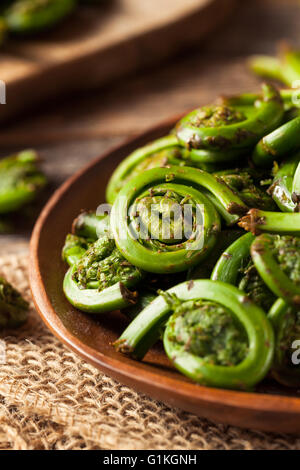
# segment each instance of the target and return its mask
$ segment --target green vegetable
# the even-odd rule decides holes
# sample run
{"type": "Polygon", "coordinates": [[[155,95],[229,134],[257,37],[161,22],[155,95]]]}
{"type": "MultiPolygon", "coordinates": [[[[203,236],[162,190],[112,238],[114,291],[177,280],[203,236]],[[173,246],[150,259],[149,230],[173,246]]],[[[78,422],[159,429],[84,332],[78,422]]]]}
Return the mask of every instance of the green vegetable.
{"type": "Polygon", "coordinates": [[[260,307],[267,313],[277,298],[275,296],[273,293],[264,282],[258,272],[256,267],[253,262],[251,257],[246,267],[241,268],[240,273],[240,280],[238,286],[239,289],[243,291],[260,307]]]}
{"type": "Polygon", "coordinates": [[[20,293],[11,286],[4,278],[0,277],[0,328],[13,328],[17,327],[21,325],[26,321],[28,312],[29,306],[28,302],[23,299],[20,293]]]}
{"type": "Polygon", "coordinates": [[[65,241],[65,244],[62,251],[62,259],[71,266],[77,263],[84,255],[88,249],[92,244],[92,240],[88,240],[88,239],[71,234],[68,234],[65,241]]]}
{"type": "Polygon", "coordinates": [[[79,215],[74,221],[72,226],[72,230],[73,234],[82,237],[90,239],[95,241],[105,235],[110,235],[110,223],[108,215],[96,215],[96,213],[92,211],[82,211],[79,215]]]}
{"type": "Polygon", "coordinates": [[[291,387],[299,387],[300,383],[300,368],[298,363],[299,359],[299,353],[295,359],[293,355],[297,354],[295,350],[300,348],[300,311],[291,307],[281,299],[278,299],[274,304],[271,309],[268,317],[274,328],[276,340],[275,347],[275,355],[272,370],[272,375],[279,383],[291,387]]]}
{"type": "Polygon", "coordinates": [[[296,169],[294,175],[292,186],[292,194],[291,196],[292,200],[296,206],[295,209],[295,211],[299,212],[300,194],[300,161],[298,161],[298,164],[296,169]]]}
{"type": "MultiPolygon", "coordinates": [[[[214,105],[202,107],[186,115],[168,135],[138,149],[124,159],[114,172],[106,190],[107,210],[101,213],[83,211],[75,220],[63,248],[63,258],[70,266],[64,281],[64,292],[70,303],[84,312],[98,314],[120,308],[131,322],[115,344],[116,350],[138,360],[143,358],[154,344],[162,338],[166,353],[175,368],[196,382],[203,385],[244,390],[251,389],[268,374],[283,385],[300,386],[300,328],[300,112],[295,99],[296,90],[282,90],[278,92],[271,85],[263,85],[262,94],[248,93],[223,99],[214,105]],[[228,226],[237,225],[242,228],[224,229],[221,222],[228,226]]],[[[275,61],[269,61],[269,70],[275,70],[275,61]]]]}
{"type": "Polygon", "coordinates": [[[107,187],[106,194],[107,201],[112,204],[116,198],[117,195],[124,185],[126,183],[139,174],[152,168],[169,165],[179,165],[184,162],[183,156],[184,150],[179,144],[176,136],[170,135],[154,141],[147,145],[138,149],[122,161],[111,177],[107,187]]]}
{"type": "Polygon", "coordinates": [[[152,289],[148,288],[142,288],[138,293],[138,297],[136,303],[122,310],[123,313],[131,320],[138,316],[139,313],[145,308],[157,297],[157,293],[152,289]]]}
{"type": "Polygon", "coordinates": [[[264,210],[273,210],[277,208],[273,201],[271,197],[263,190],[254,183],[254,179],[251,174],[251,170],[247,168],[243,169],[240,169],[221,171],[214,173],[215,176],[226,183],[241,199],[248,207],[254,208],[258,208],[264,210]]]}
{"type": "Polygon", "coordinates": [[[230,99],[227,99],[222,106],[215,106],[197,109],[186,116],[179,122],[176,128],[178,140],[181,144],[186,146],[190,149],[204,149],[226,151],[233,149],[247,149],[254,145],[265,135],[278,127],[282,122],[284,110],[281,98],[277,90],[270,85],[263,85],[262,98],[252,106],[244,106],[242,101],[241,106],[235,98],[233,107],[230,99]]]}
{"type": "Polygon", "coordinates": [[[240,156],[240,151],[233,156],[234,151],[229,154],[225,152],[219,152],[204,150],[193,150],[189,151],[180,145],[175,135],[169,135],[155,141],[143,147],[138,149],[122,161],[116,169],[111,177],[107,187],[106,196],[108,202],[112,204],[115,200],[117,195],[126,183],[135,177],[150,169],[160,167],[167,167],[171,165],[195,167],[211,172],[216,171],[220,165],[240,156]]]}
{"type": "Polygon", "coordinates": [[[255,238],[251,233],[246,233],[237,240],[225,250],[216,264],[212,273],[211,279],[226,282],[236,286],[243,291],[259,306],[265,311],[267,312],[275,300],[273,293],[268,288],[257,272],[250,255],[250,248],[255,238]]]}
{"type": "Polygon", "coordinates": [[[16,211],[20,209],[25,205],[32,202],[36,197],[38,193],[46,184],[46,177],[38,170],[37,165],[38,158],[36,152],[31,150],[27,150],[0,160],[0,214],[4,214],[16,211]]]}
{"type": "Polygon", "coordinates": [[[274,340],[273,331],[263,311],[249,300],[243,293],[234,287],[221,282],[214,282],[207,280],[198,280],[179,284],[158,297],[135,318],[115,344],[117,350],[137,358],[142,358],[153,343],[158,337],[158,328],[168,320],[167,326],[164,334],[164,346],[168,356],[177,369],[200,384],[219,387],[245,389],[253,386],[261,380],[267,373],[272,363],[274,347],[274,340]]]}
{"type": "Polygon", "coordinates": [[[289,121],[273,131],[273,132],[263,137],[259,142],[255,148],[252,158],[255,165],[264,167],[273,165],[274,160],[278,161],[285,157],[285,156],[300,150],[300,115],[294,119],[289,121]]]}
{"type": "Polygon", "coordinates": [[[217,262],[222,254],[231,244],[242,236],[244,232],[240,230],[234,229],[226,229],[219,232],[216,243],[213,250],[210,254],[209,258],[205,260],[205,263],[200,263],[192,268],[188,270],[186,279],[189,280],[199,279],[210,278],[210,277],[217,262]]]}
{"type": "Polygon", "coordinates": [[[281,47],[277,58],[268,56],[260,55],[254,56],[249,59],[249,65],[253,72],[258,75],[278,80],[286,84],[287,86],[292,87],[296,81],[300,79],[300,52],[294,50],[290,47],[284,46],[286,47],[281,47]]]}
{"type": "Polygon", "coordinates": [[[263,234],[255,239],[251,247],[251,253],[254,264],[263,280],[275,295],[283,299],[289,304],[300,306],[300,238],[288,236],[271,235],[263,234]]]}
{"type": "Polygon", "coordinates": [[[218,214],[205,196],[201,192],[201,187],[205,187],[214,193],[220,202],[228,211],[228,215],[232,217],[232,213],[244,210],[245,206],[239,198],[228,188],[219,182],[211,175],[203,171],[190,168],[170,167],[152,169],[133,179],[121,190],[113,206],[111,214],[111,228],[117,245],[124,257],[133,264],[146,271],[157,273],[169,273],[187,270],[201,261],[214,246],[220,226],[218,214]],[[184,210],[188,203],[191,209],[191,219],[187,225],[184,210]],[[156,204],[156,211],[148,211],[152,204],[156,204]],[[172,211],[175,206],[176,213],[172,220],[172,211]],[[198,223],[195,215],[202,219],[198,223]],[[168,233],[163,234],[165,225],[168,233]]]}
{"type": "Polygon", "coordinates": [[[235,285],[237,285],[239,273],[242,268],[246,266],[250,256],[250,248],[252,243],[255,238],[251,233],[248,233],[243,235],[237,240],[232,243],[225,251],[221,256],[217,262],[212,272],[211,279],[215,281],[220,281],[235,285]]]}
{"type": "Polygon", "coordinates": [[[281,235],[300,235],[300,213],[282,213],[276,212],[264,211],[257,209],[251,209],[248,214],[242,217],[238,225],[246,230],[251,232],[256,235],[258,235],[263,232],[270,233],[277,233],[281,235]]]}
{"type": "Polygon", "coordinates": [[[76,0],[16,0],[12,5],[5,10],[3,17],[9,31],[15,33],[35,33],[35,32],[50,28],[56,24],[73,11],[77,3],[76,0]]]}
{"type": "Polygon", "coordinates": [[[293,191],[298,191],[297,187],[298,175],[296,172],[299,162],[300,156],[300,152],[282,163],[278,170],[275,174],[273,182],[268,191],[281,211],[286,212],[296,212],[298,203],[297,198],[297,194],[293,191]]]}
{"type": "Polygon", "coordinates": [[[136,298],[136,294],[128,291],[128,288],[135,286],[142,278],[142,272],[137,268],[126,261],[116,247],[114,241],[103,235],[102,238],[93,243],[79,260],[73,264],[65,276],[64,283],[64,292],[70,303],[84,312],[93,313],[101,313],[117,309],[124,308],[135,302],[136,298]]]}

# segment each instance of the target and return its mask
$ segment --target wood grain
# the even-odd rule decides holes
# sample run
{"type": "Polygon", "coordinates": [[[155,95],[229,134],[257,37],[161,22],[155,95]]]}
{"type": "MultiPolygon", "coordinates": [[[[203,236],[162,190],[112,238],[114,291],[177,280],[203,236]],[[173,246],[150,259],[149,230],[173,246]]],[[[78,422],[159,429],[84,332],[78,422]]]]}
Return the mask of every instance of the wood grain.
{"type": "Polygon", "coordinates": [[[169,56],[179,49],[203,37],[209,32],[218,27],[238,0],[110,0],[106,8],[98,6],[82,7],[54,31],[32,39],[10,41],[1,55],[1,65],[0,74],[7,86],[7,102],[0,115],[2,121],[48,97],[56,97],[63,92],[85,89],[101,85],[121,76],[169,56]]]}

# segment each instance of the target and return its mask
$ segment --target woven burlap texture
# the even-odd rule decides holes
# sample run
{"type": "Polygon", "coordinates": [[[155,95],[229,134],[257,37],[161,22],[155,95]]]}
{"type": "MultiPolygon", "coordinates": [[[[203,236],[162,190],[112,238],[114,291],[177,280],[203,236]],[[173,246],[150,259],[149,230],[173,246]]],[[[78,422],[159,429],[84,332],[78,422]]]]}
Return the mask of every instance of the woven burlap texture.
{"type": "Polygon", "coordinates": [[[124,449],[168,449],[173,450],[188,449],[300,449],[300,438],[252,431],[247,431],[228,426],[213,423],[177,409],[171,409],[163,404],[144,396],[104,375],[63,346],[46,328],[33,308],[28,281],[28,257],[25,253],[0,257],[0,273],[16,286],[31,303],[31,309],[28,321],[23,327],[15,331],[5,331],[1,333],[0,338],[6,342],[6,361],[0,368],[0,449],[106,449],[111,450],[124,449]]]}

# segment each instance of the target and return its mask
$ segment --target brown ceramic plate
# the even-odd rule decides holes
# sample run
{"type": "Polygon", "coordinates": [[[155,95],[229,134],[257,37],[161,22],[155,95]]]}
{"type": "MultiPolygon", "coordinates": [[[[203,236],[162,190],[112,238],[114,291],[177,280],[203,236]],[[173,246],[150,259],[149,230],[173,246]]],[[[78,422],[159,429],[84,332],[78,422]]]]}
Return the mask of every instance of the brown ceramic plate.
{"type": "Polygon", "coordinates": [[[111,344],[120,334],[126,325],[126,321],[118,311],[102,316],[89,316],[78,311],[69,304],[63,295],[62,284],[66,268],[61,259],[61,248],[73,220],[81,209],[86,208],[92,209],[104,201],[105,188],[110,175],[119,162],[133,150],[153,139],[164,136],[176,120],[158,127],[103,155],[67,181],[52,197],[42,212],[34,229],[31,242],[30,275],[31,288],[36,307],[44,321],[57,337],[73,350],[102,371],[122,382],[154,398],[212,420],[248,428],[255,428],[268,431],[289,432],[300,432],[300,398],[295,391],[284,389],[271,382],[262,383],[256,393],[250,393],[208,388],[196,385],[173,369],[159,344],[150,351],[143,362],[137,362],[117,353],[111,344]]]}

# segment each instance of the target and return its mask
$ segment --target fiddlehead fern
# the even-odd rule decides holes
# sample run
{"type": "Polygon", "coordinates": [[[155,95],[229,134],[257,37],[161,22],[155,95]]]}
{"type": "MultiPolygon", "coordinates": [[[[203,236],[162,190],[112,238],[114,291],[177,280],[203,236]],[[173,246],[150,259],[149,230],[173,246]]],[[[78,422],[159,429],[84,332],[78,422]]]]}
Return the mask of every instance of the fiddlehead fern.
{"type": "Polygon", "coordinates": [[[121,162],[114,172],[109,181],[106,192],[106,199],[112,205],[117,195],[124,185],[133,178],[150,169],[159,167],[178,166],[186,166],[199,168],[207,171],[212,172],[218,169],[219,165],[238,157],[240,153],[231,152],[230,155],[226,152],[218,152],[206,150],[190,151],[180,145],[176,136],[172,134],[164,137],[136,150],[121,162]]]}
{"type": "Polygon", "coordinates": [[[250,233],[243,235],[231,244],[221,255],[215,266],[211,275],[211,279],[220,281],[235,285],[239,284],[238,283],[238,278],[240,270],[247,265],[250,257],[250,248],[253,241],[255,237],[250,233]]]}
{"type": "Polygon", "coordinates": [[[185,167],[171,167],[167,169],[159,168],[150,170],[130,181],[119,194],[113,206],[111,216],[111,228],[117,245],[125,258],[135,265],[146,271],[160,273],[166,273],[183,271],[200,262],[213,246],[220,226],[217,213],[204,194],[200,192],[202,187],[213,193],[230,217],[234,220],[239,216],[232,216],[232,213],[243,212],[245,207],[244,203],[225,185],[219,182],[211,175],[203,171],[185,167]],[[167,223],[174,206],[178,212],[172,223],[166,227],[172,229],[166,237],[163,233],[163,220],[166,214],[167,223]],[[192,209],[189,227],[183,223],[183,211],[184,205],[189,205],[192,209]],[[201,222],[195,226],[195,220],[194,216],[196,205],[201,214],[201,222]],[[157,207],[157,212],[150,217],[148,209],[154,203],[157,207]]]}
{"type": "Polygon", "coordinates": [[[272,166],[273,162],[280,160],[285,156],[300,150],[300,115],[279,127],[269,134],[264,136],[257,144],[253,153],[252,157],[253,163],[259,167],[265,167],[272,166]]]}
{"type": "Polygon", "coordinates": [[[286,212],[297,212],[299,206],[298,195],[294,191],[296,184],[296,179],[298,182],[298,177],[296,173],[297,168],[299,164],[300,154],[298,153],[281,164],[281,165],[275,173],[274,179],[272,184],[268,190],[268,192],[272,197],[275,202],[281,211],[286,212]]]}
{"type": "Polygon", "coordinates": [[[74,9],[76,5],[76,0],[17,0],[3,12],[3,17],[9,31],[16,33],[34,33],[41,30],[47,29],[58,23],[74,9]]]}
{"type": "Polygon", "coordinates": [[[273,201],[271,197],[262,189],[254,183],[254,179],[251,173],[253,173],[249,167],[244,169],[240,169],[221,171],[214,173],[215,176],[223,181],[235,192],[236,192],[241,199],[248,207],[253,208],[258,208],[264,210],[275,210],[276,206],[273,201]]]}
{"type": "Polygon", "coordinates": [[[179,142],[190,149],[204,149],[224,151],[235,149],[249,149],[258,142],[260,138],[275,129],[281,124],[283,116],[283,103],[279,94],[274,88],[269,85],[264,85],[261,100],[252,106],[243,106],[243,102],[239,106],[238,98],[234,98],[234,107],[229,99],[225,101],[223,107],[215,106],[209,109],[203,108],[197,109],[183,118],[176,127],[177,135],[179,142]]]}
{"type": "Polygon", "coordinates": [[[263,280],[259,274],[256,267],[253,262],[251,256],[246,267],[241,268],[240,273],[240,277],[238,285],[238,288],[243,291],[260,307],[266,312],[271,308],[276,299],[276,297],[272,291],[268,287],[263,280]]]}
{"type": "Polygon", "coordinates": [[[164,336],[164,343],[165,351],[175,367],[193,380],[201,384],[219,387],[244,389],[253,386],[265,376],[271,365],[273,357],[274,343],[273,331],[263,311],[249,300],[243,293],[234,287],[221,282],[214,282],[207,280],[196,280],[192,283],[186,282],[174,287],[158,297],[135,318],[115,344],[119,351],[141,358],[156,339],[160,325],[168,320],[164,336]]]}
{"type": "Polygon", "coordinates": [[[276,298],[272,292],[267,286],[259,275],[251,257],[250,248],[255,238],[250,232],[242,236],[226,249],[217,262],[212,272],[211,279],[229,283],[236,286],[245,293],[259,306],[266,312],[267,312],[274,302],[276,298]]]}
{"type": "Polygon", "coordinates": [[[300,306],[300,238],[288,236],[270,235],[265,234],[256,238],[251,247],[251,253],[254,264],[263,280],[275,295],[283,299],[289,304],[300,306]]]}
{"type": "Polygon", "coordinates": [[[292,90],[282,90],[279,95],[272,87],[264,86],[263,95],[247,94],[223,100],[222,104],[196,110],[181,120],[171,134],[139,149],[124,160],[112,176],[107,189],[107,198],[114,206],[103,216],[83,211],[73,223],[73,235],[68,235],[62,256],[71,266],[65,278],[64,287],[66,296],[75,307],[90,313],[100,313],[121,308],[131,322],[115,344],[117,351],[141,360],[152,345],[162,337],[166,353],[175,367],[197,383],[212,386],[239,389],[251,388],[266,376],[270,369],[275,379],[289,385],[299,385],[299,369],[289,362],[289,343],[295,339],[299,344],[300,266],[300,248],[298,235],[300,228],[300,173],[299,154],[293,155],[298,146],[299,109],[293,108],[292,90]],[[221,230],[220,217],[229,225],[237,223],[250,234],[239,230],[221,230]],[[272,174],[268,162],[285,157],[279,168],[275,161],[272,174]],[[227,163],[239,158],[239,168],[231,169],[227,163]],[[189,207],[188,218],[185,212],[185,205],[189,207]],[[134,286],[137,292],[127,291],[134,286]]]}
{"type": "Polygon", "coordinates": [[[79,260],[71,266],[65,277],[64,284],[64,291],[66,296],[70,303],[84,312],[93,313],[101,313],[112,310],[123,308],[135,302],[136,298],[136,293],[131,292],[127,289],[134,286],[142,279],[142,273],[137,267],[133,266],[124,258],[116,247],[114,240],[110,239],[106,236],[104,236],[93,243],[79,260]]]}
{"type": "Polygon", "coordinates": [[[251,209],[248,214],[242,217],[238,225],[246,230],[251,232],[256,235],[258,235],[264,232],[269,233],[273,233],[283,235],[294,235],[298,236],[300,233],[300,213],[283,213],[259,210],[260,209],[251,209]]]}
{"type": "Polygon", "coordinates": [[[28,302],[23,299],[20,293],[11,286],[4,278],[0,278],[0,328],[13,328],[17,327],[21,325],[26,321],[28,312],[29,306],[28,302]]]}
{"type": "Polygon", "coordinates": [[[76,236],[78,235],[68,234],[66,238],[64,246],[62,252],[62,259],[71,266],[72,266],[81,259],[93,242],[94,241],[81,237],[76,236]]]}
{"type": "Polygon", "coordinates": [[[260,76],[278,80],[284,83],[289,87],[293,87],[294,82],[300,79],[300,52],[293,49],[285,44],[280,46],[278,57],[258,55],[254,56],[249,59],[249,66],[254,73],[260,76]]]}
{"type": "Polygon", "coordinates": [[[170,165],[180,165],[184,164],[184,154],[188,153],[180,146],[175,135],[170,135],[157,140],[143,147],[139,148],[121,162],[111,177],[106,190],[106,198],[109,203],[113,203],[117,195],[124,185],[126,183],[139,174],[152,168],[170,165]]]}
{"type": "Polygon", "coordinates": [[[242,236],[243,236],[243,231],[235,229],[229,229],[225,230],[222,230],[219,234],[215,245],[213,250],[210,255],[205,261],[205,263],[200,263],[192,268],[188,270],[186,280],[190,280],[210,278],[211,275],[217,262],[223,253],[231,244],[242,236]]]}
{"type": "Polygon", "coordinates": [[[291,197],[296,207],[295,207],[294,211],[296,212],[300,212],[300,159],[299,159],[297,167],[294,174],[292,186],[292,193],[291,197]]]}
{"type": "Polygon", "coordinates": [[[82,211],[77,218],[73,221],[72,228],[72,233],[77,236],[86,238],[95,241],[105,235],[110,236],[110,224],[109,215],[98,215],[92,211],[82,211]]]}
{"type": "Polygon", "coordinates": [[[274,328],[276,341],[275,344],[275,352],[274,361],[272,369],[272,376],[281,384],[291,387],[299,387],[300,383],[300,378],[299,355],[295,350],[300,348],[300,310],[292,307],[281,299],[278,299],[271,308],[268,317],[274,328]]]}
{"type": "Polygon", "coordinates": [[[17,211],[25,205],[32,202],[36,197],[38,193],[46,184],[46,177],[38,170],[37,165],[38,158],[36,152],[29,150],[27,150],[0,160],[0,214],[5,214],[11,212],[17,211]]]}

